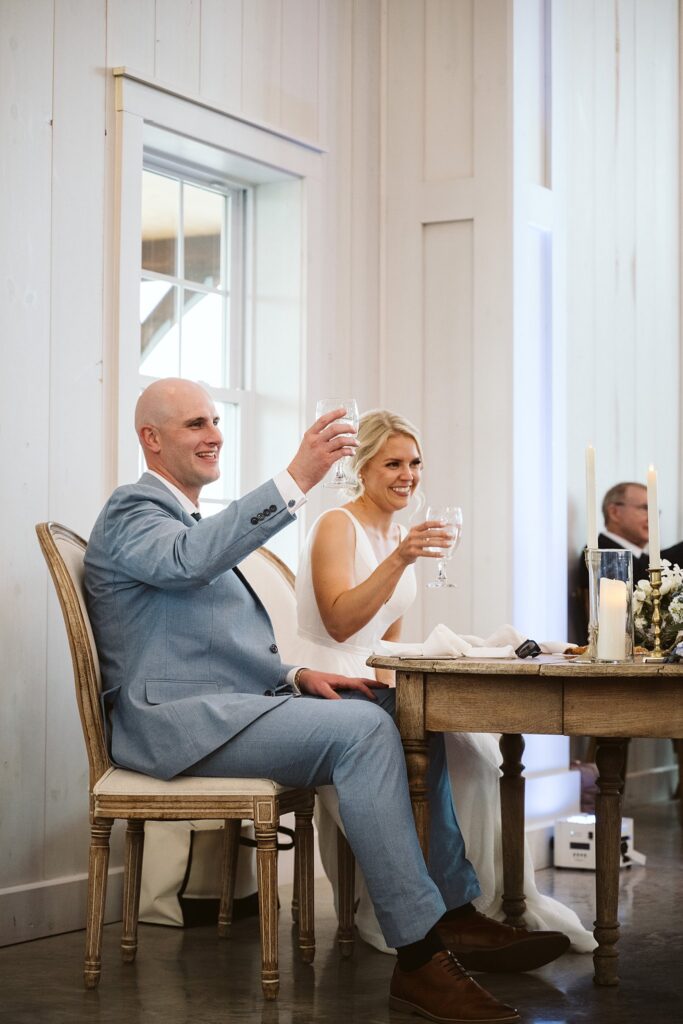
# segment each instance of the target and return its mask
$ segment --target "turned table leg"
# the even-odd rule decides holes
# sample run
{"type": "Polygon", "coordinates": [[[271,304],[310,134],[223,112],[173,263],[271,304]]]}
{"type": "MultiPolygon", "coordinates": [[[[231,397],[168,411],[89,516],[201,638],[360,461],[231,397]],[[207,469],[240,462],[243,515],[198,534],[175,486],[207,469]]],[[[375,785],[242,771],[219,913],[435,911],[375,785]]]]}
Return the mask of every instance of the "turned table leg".
{"type": "Polygon", "coordinates": [[[594,953],[594,980],[596,984],[610,986],[618,984],[618,953],[616,946],[619,936],[618,906],[620,846],[621,842],[621,793],[623,786],[622,772],[628,740],[621,738],[598,738],[596,742],[596,762],[598,770],[598,794],[596,798],[596,917],[594,933],[598,946],[594,953]]]}
{"type": "Polygon", "coordinates": [[[400,732],[405,755],[410,796],[417,834],[426,863],[429,863],[429,811],[427,778],[429,763],[428,737],[424,725],[424,675],[417,672],[397,671],[397,689],[396,722],[400,732]]]}
{"type": "Polygon", "coordinates": [[[503,862],[503,908],[508,924],[519,925],[526,909],[525,896],[523,889],[525,822],[525,782],[523,774],[524,765],[521,760],[525,745],[522,734],[502,734],[500,741],[502,760],[502,776],[500,782],[503,862]]]}

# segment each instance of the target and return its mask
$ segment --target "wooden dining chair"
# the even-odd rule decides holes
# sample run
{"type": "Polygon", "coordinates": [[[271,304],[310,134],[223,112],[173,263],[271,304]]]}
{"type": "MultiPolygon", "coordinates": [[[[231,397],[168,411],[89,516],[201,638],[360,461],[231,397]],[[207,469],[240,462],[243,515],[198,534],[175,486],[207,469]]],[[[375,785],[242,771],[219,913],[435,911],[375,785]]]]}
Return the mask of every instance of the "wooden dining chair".
{"type": "Polygon", "coordinates": [[[277,829],[281,814],[295,813],[295,866],[299,947],[303,961],[312,962],[315,951],[313,909],[313,790],[288,788],[268,779],[204,778],[181,777],[165,782],[113,765],[108,752],[100,699],[101,681],[98,656],[84,598],[83,565],[86,542],[66,527],[48,521],[35,529],[55,586],[63,615],[70,648],[78,706],[89,765],[89,801],[90,835],[84,980],[86,988],[95,988],[100,981],[102,940],[111,829],[115,819],[126,819],[123,911],[122,960],[132,962],[136,957],[139,897],[145,821],[222,819],[225,823],[225,860],[218,928],[224,935],[229,929],[236,843],[241,819],[252,820],[255,832],[260,920],[262,989],[266,999],[275,999],[279,990],[278,949],[277,829]]]}

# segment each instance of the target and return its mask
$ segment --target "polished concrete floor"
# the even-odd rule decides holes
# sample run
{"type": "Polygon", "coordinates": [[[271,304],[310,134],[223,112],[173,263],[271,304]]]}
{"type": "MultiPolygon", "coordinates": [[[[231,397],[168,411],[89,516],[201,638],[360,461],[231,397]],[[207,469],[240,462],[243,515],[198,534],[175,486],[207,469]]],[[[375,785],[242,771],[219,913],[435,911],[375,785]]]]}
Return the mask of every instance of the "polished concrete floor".
{"type": "MultiPolygon", "coordinates": [[[[298,962],[288,913],[281,914],[281,991],[277,1003],[263,1003],[260,994],[257,920],[251,918],[234,924],[232,938],[221,942],[212,928],[175,929],[146,926],[140,927],[140,948],[135,965],[122,965],[118,953],[119,925],[105,928],[103,981],[97,991],[85,992],[81,980],[84,933],[79,932],[0,949],[0,1021],[4,1024],[159,1024],[311,1024],[398,1024],[411,1018],[387,1009],[386,995],[394,960],[359,942],[352,960],[340,961],[334,945],[335,922],[326,884],[321,881],[317,895],[317,955],[313,967],[298,962]]],[[[592,982],[592,957],[570,954],[532,974],[516,976],[478,975],[478,979],[499,997],[518,1007],[526,1024],[579,1024],[650,1024],[657,1021],[683,1023],[683,834],[674,801],[638,809],[634,812],[636,848],[647,855],[647,865],[622,871],[620,887],[620,986],[598,989],[592,982]]],[[[591,872],[546,870],[537,873],[539,889],[572,904],[586,925],[592,923],[594,877],[591,872]]]]}

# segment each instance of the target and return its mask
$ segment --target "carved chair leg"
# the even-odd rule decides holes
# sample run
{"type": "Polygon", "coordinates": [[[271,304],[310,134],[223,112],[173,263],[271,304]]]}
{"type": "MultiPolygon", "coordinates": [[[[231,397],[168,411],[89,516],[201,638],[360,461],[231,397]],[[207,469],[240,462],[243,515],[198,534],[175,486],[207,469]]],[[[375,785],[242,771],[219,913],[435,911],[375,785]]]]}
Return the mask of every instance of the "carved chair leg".
{"type": "Polygon", "coordinates": [[[355,897],[355,857],[347,840],[341,829],[337,829],[337,836],[338,902],[338,929],[337,936],[340,954],[344,959],[349,957],[353,954],[355,940],[354,925],[355,897]]]}
{"type": "Polygon", "coordinates": [[[315,795],[311,794],[305,805],[295,811],[295,851],[296,887],[299,898],[298,929],[299,947],[304,963],[313,963],[315,954],[314,913],[314,842],[312,820],[315,795]]]}
{"type": "Polygon", "coordinates": [[[225,819],[224,824],[221,881],[221,889],[218,922],[218,935],[224,938],[229,935],[232,920],[234,896],[241,825],[241,819],[225,819]]]}
{"type": "Polygon", "coordinates": [[[101,967],[102,934],[106,894],[110,836],[113,823],[113,819],[100,819],[91,822],[91,836],[89,853],[88,889],[86,935],[86,944],[84,968],[84,984],[87,989],[96,988],[100,981],[101,967]]]}
{"type": "Polygon", "coordinates": [[[123,926],[121,948],[123,962],[132,963],[135,959],[137,951],[137,931],[144,843],[144,820],[128,819],[125,841],[124,891],[123,900],[123,926]]]}
{"type": "Polygon", "coordinates": [[[276,800],[257,800],[254,817],[254,824],[257,847],[256,852],[261,944],[261,956],[262,968],[261,973],[263,994],[267,1000],[275,1000],[279,990],[278,951],[278,901],[277,878],[277,826],[279,817],[276,800]]]}

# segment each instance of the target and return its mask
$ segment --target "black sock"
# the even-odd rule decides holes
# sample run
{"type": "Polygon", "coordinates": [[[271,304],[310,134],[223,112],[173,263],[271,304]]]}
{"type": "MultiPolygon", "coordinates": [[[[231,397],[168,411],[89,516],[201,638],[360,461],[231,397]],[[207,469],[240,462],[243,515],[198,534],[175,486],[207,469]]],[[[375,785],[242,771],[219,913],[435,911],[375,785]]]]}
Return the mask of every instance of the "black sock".
{"type": "Polygon", "coordinates": [[[431,928],[422,940],[397,948],[397,955],[399,967],[404,971],[413,971],[427,964],[432,958],[434,954],[445,950],[445,947],[434,928],[431,928]]]}
{"type": "Polygon", "coordinates": [[[457,921],[470,916],[476,913],[476,910],[470,902],[462,906],[448,910],[441,919],[441,921],[457,921]]]}

